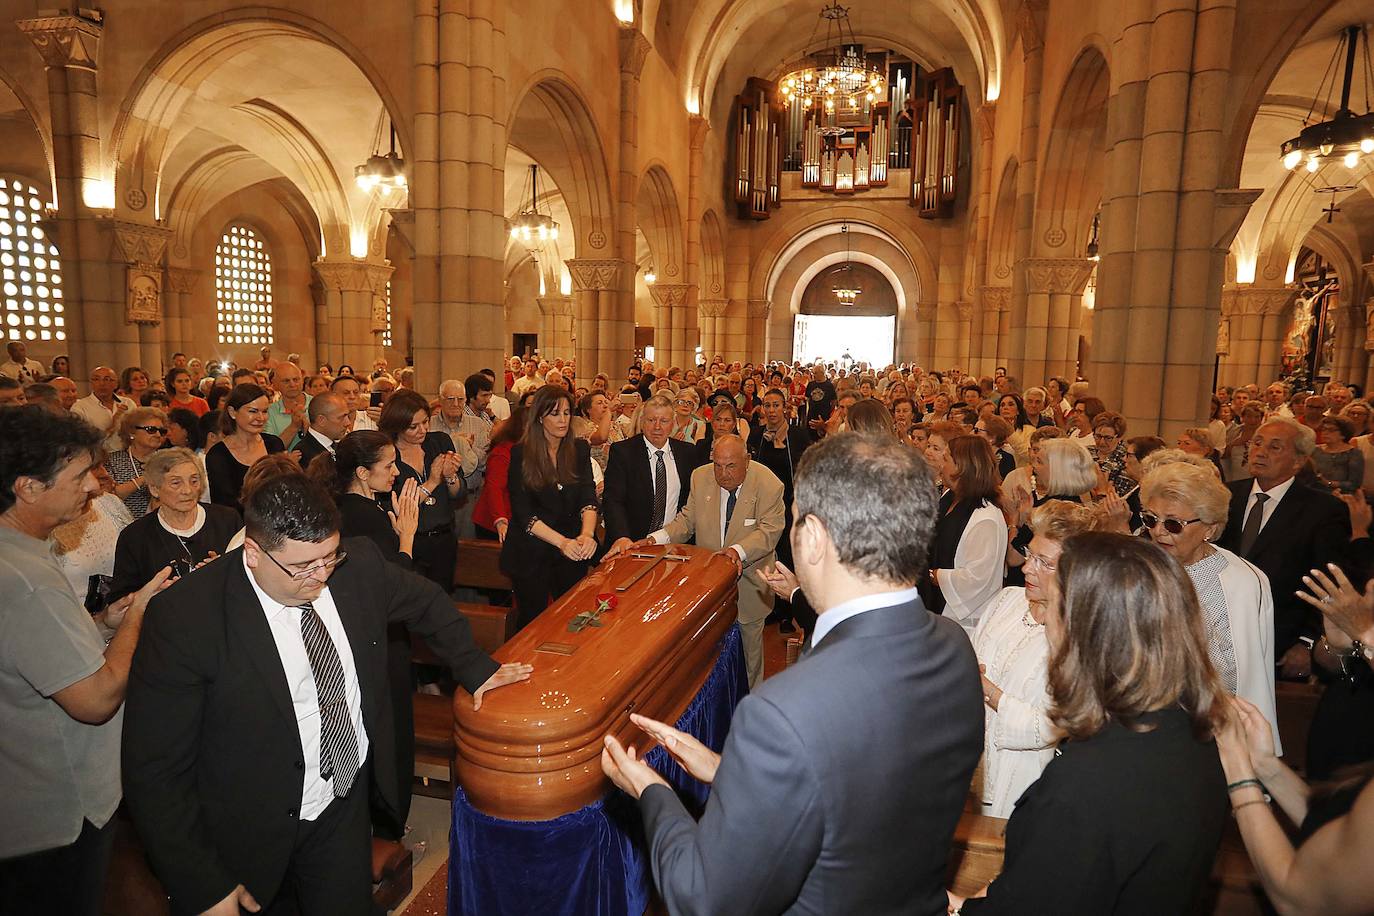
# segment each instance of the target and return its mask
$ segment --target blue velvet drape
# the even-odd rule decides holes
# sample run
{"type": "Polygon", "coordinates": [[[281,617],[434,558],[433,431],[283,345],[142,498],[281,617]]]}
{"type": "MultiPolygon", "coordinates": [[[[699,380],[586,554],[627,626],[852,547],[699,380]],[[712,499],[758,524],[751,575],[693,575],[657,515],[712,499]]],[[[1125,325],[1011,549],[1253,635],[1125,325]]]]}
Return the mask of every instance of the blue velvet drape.
{"type": "MultiPolygon", "coordinates": [[[[448,905],[449,916],[641,916],[649,902],[652,881],[637,805],[619,791],[604,800],[549,822],[505,821],[474,810],[460,788],[455,791],[450,846],[448,905]]],[[[733,625],[721,642],[718,660],[702,689],[675,725],[716,750],[722,750],[735,706],[748,691],[745,661],[738,627],[733,625]]],[[[645,759],[675,787],[689,809],[698,814],[704,806],[710,789],[694,780],[657,745],[645,759]]]]}

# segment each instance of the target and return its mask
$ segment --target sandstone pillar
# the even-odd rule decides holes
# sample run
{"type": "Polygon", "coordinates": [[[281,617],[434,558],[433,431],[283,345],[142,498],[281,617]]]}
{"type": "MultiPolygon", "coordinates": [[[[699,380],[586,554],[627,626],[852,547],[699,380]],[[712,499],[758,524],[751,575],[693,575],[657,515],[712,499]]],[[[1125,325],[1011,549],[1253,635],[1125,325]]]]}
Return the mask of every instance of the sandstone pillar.
{"type": "Polygon", "coordinates": [[[746,306],[744,339],[737,343],[736,355],[732,358],[759,363],[765,356],[768,318],[771,313],[771,301],[761,299],[749,299],[746,306]]]}
{"type": "Polygon", "coordinates": [[[1370,356],[1374,353],[1374,296],[1365,301],[1364,311],[1366,326],[1364,345],[1366,360],[1366,371],[1363,378],[1355,380],[1362,383],[1367,398],[1374,382],[1374,356],[1370,356]]]}
{"type": "Polygon", "coordinates": [[[623,274],[633,275],[633,265],[616,259],[576,259],[565,262],[572,279],[574,294],[574,317],[576,332],[577,376],[591,379],[599,372],[603,372],[614,381],[623,380],[630,358],[629,348],[622,355],[616,348],[613,335],[603,321],[609,321],[617,309],[617,298],[623,274]],[[623,356],[616,362],[611,355],[623,356]]]}
{"type": "MultiPolygon", "coordinates": [[[[389,263],[347,258],[329,258],[315,262],[314,266],[325,292],[325,336],[317,341],[317,361],[340,365],[369,366],[384,353],[381,336],[385,329],[385,288],[393,270],[389,263]]],[[[419,390],[436,390],[438,382],[427,384],[419,390]]]]}
{"type": "Polygon", "coordinates": [[[1017,265],[1026,280],[1027,300],[1025,348],[1021,365],[1026,374],[1020,378],[1024,385],[1040,384],[1051,376],[1076,377],[1079,329],[1081,325],[1082,294],[1098,262],[1085,258],[1034,258],[1017,265]]]}
{"type": "Polygon", "coordinates": [[[139,343],[137,360],[126,365],[140,365],[153,376],[159,374],[166,356],[163,352],[163,322],[165,318],[167,301],[163,268],[165,261],[167,245],[172,233],[171,229],[121,221],[111,221],[110,226],[117,254],[123,261],[110,264],[110,275],[122,274],[120,285],[124,293],[119,315],[126,327],[133,329],[139,343]]]}
{"type": "MultiPolygon", "coordinates": [[[[698,299],[698,315],[701,332],[701,344],[703,359],[709,363],[713,355],[723,352],[723,332],[722,323],[728,310],[729,300],[723,299],[698,299]]],[[[790,360],[791,356],[789,347],[786,358],[790,360]]]]}
{"type": "Polygon", "coordinates": [[[177,351],[193,352],[196,348],[194,327],[195,317],[195,292],[204,271],[180,267],[168,267],[166,271],[168,293],[165,298],[168,313],[164,319],[164,344],[169,353],[177,351]]]}
{"type": "MultiPolygon", "coordinates": [[[[1044,57],[1044,21],[1048,5],[1047,0],[1025,0],[1018,12],[1018,25],[1023,48],[1024,80],[1021,114],[1021,133],[1018,147],[1015,215],[1014,262],[1019,264],[1031,256],[1033,245],[1036,188],[1037,184],[1041,95],[1044,57]]],[[[1027,339],[1026,315],[1028,307],[1024,271],[1016,268],[1013,272],[1009,349],[1018,362],[1008,367],[1012,374],[1027,382],[1033,375],[1018,361],[1026,353],[1027,339]]]]}
{"type": "Polygon", "coordinates": [[[697,301],[704,284],[702,265],[700,224],[704,207],[703,200],[707,192],[702,186],[702,175],[705,143],[710,131],[710,124],[704,117],[696,115],[689,118],[690,146],[686,234],[686,280],[689,285],[688,299],[680,313],[682,323],[674,342],[674,361],[666,365],[676,365],[686,369],[694,363],[696,347],[701,346],[701,330],[698,321],[697,301]]]}
{"type": "MultiPolygon", "coordinates": [[[[639,182],[638,159],[638,114],[641,72],[651,46],[636,24],[621,25],[619,35],[620,101],[616,226],[614,251],[617,258],[628,265],[636,264],[637,199],[639,182]]],[[[603,372],[612,378],[622,378],[634,350],[635,312],[635,272],[632,268],[617,271],[615,297],[607,302],[608,308],[600,310],[597,358],[603,372]],[[605,367],[615,367],[613,372],[605,367]]]]}
{"type": "MultiPolygon", "coordinates": [[[[986,371],[978,374],[990,374],[998,366],[1007,366],[1009,358],[1009,329],[1011,288],[1004,286],[984,286],[980,290],[982,320],[986,342],[985,359],[986,371]]],[[[1023,387],[1042,382],[1021,379],[1023,387]]]]}
{"type": "Polygon", "coordinates": [[[572,297],[557,296],[536,298],[543,319],[539,338],[541,353],[547,359],[561,358],[570,359],[576,356],[573,337],[574,303],[572,297]]]}
{"type": "MultiPolygon", "coordinates": [[[[980,289],[987,284],[991,220],[993,208],[993,145],[996,116],[996,102],[985,102],[979,109],[978,123],[980,130],[978,181],[978,201],[975,244],[974,277],[964,279],[965,289],[980,289]]],[[[976,376],[993,373],[997,327],[988,328],[986,322],[987,310],[981,301],[974,303],[964,332],[967,336],[966,354],[961,358],[961,364],[968,373],[976,376]]]]}
{"type": "Polygon", "coordinates": [[[656,306],[655,359],[655,366],[666,369],[673,366],[684,367],[686,358],[684,351],[688,334],[687,312],[696,289],[687,284],[656,283],[648,289],[656,306]]]}
{"type": "Polygon", "coordinates": [[[1225,346],[1218,374],[1218,384],[1238,386],[1254,382],[1262,387],[1278,376],[1282,330],[1279,326],[1280,320],[1296,296],[1297,287],[1257,287],[1250,285],[1227,284],[1221,296],[1221,321],[1218,336],[1225,346]]]}

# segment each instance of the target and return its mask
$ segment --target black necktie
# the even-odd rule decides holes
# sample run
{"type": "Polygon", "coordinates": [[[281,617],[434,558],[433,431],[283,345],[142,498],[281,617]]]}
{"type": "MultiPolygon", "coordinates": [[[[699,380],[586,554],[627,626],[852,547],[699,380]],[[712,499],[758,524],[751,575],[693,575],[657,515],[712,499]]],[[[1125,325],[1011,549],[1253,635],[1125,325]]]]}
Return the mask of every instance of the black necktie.
{"type": "Polygon", "coordinates": [[[738,488],[729,492],[726,506],[725,523],[724,529],[722,533],[722,540],[724,542],[725,534],[728,530],[729,524],[735,508],[736,507],[738,488]]]}
{"type": "Polygon", "coordinates": [[[1241,536],[1240,547],[1240,554],[1247,557],[1260,532],[1263,521],[1264,504],[1270,497],[1262,492],[1255,495],[1255,502],[1245,520],[1241,536]]]}
{"type": "Polygon", "coordinates": [[[667,475],[663,449],[658,449],[656,455],[653,501],[653,506],[650,532],[657,531],[662,528],[665,522],[665,515],[667,507],[667,475]]]}
{"type": "Polygon", "coordinates": [[[360,765],[358,744],[347,702],[344,670],[336,647],[319,615],[310,603],[299,605],[301,633],[317,688],[320,711],[320,774],[323,779],[333,779],[335,797],[347,796],[360,765]]]}

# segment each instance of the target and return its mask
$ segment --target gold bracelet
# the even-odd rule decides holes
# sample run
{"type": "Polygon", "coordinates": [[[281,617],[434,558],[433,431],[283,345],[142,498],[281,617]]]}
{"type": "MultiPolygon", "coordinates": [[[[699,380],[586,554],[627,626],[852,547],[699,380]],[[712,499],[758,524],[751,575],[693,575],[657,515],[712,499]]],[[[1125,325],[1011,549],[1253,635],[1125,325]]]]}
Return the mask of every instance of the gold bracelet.
{"type": "Polygon", "coordinates": [[[1267,805],[1268,801],[1264,798],[1247,801],[1233,806],[1233,817],[1239,810],[1252,805],[1267,805]]]}

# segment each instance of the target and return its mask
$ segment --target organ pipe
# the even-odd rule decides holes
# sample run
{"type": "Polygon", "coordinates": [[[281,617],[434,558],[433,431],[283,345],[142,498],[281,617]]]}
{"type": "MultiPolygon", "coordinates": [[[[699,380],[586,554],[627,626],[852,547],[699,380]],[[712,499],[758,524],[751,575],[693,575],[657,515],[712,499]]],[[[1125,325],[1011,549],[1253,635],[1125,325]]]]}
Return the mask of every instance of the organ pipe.
{"type": "Polygon", "coordinates": [[[743,93],[736,97],[732,122],[734,131],[733,154],[733,198],[739,218],[764,220],[781,204],[780,177],[782,166],[781,134],[784,114],[776,84],[759,78],[749,78],[743,93]]]}

